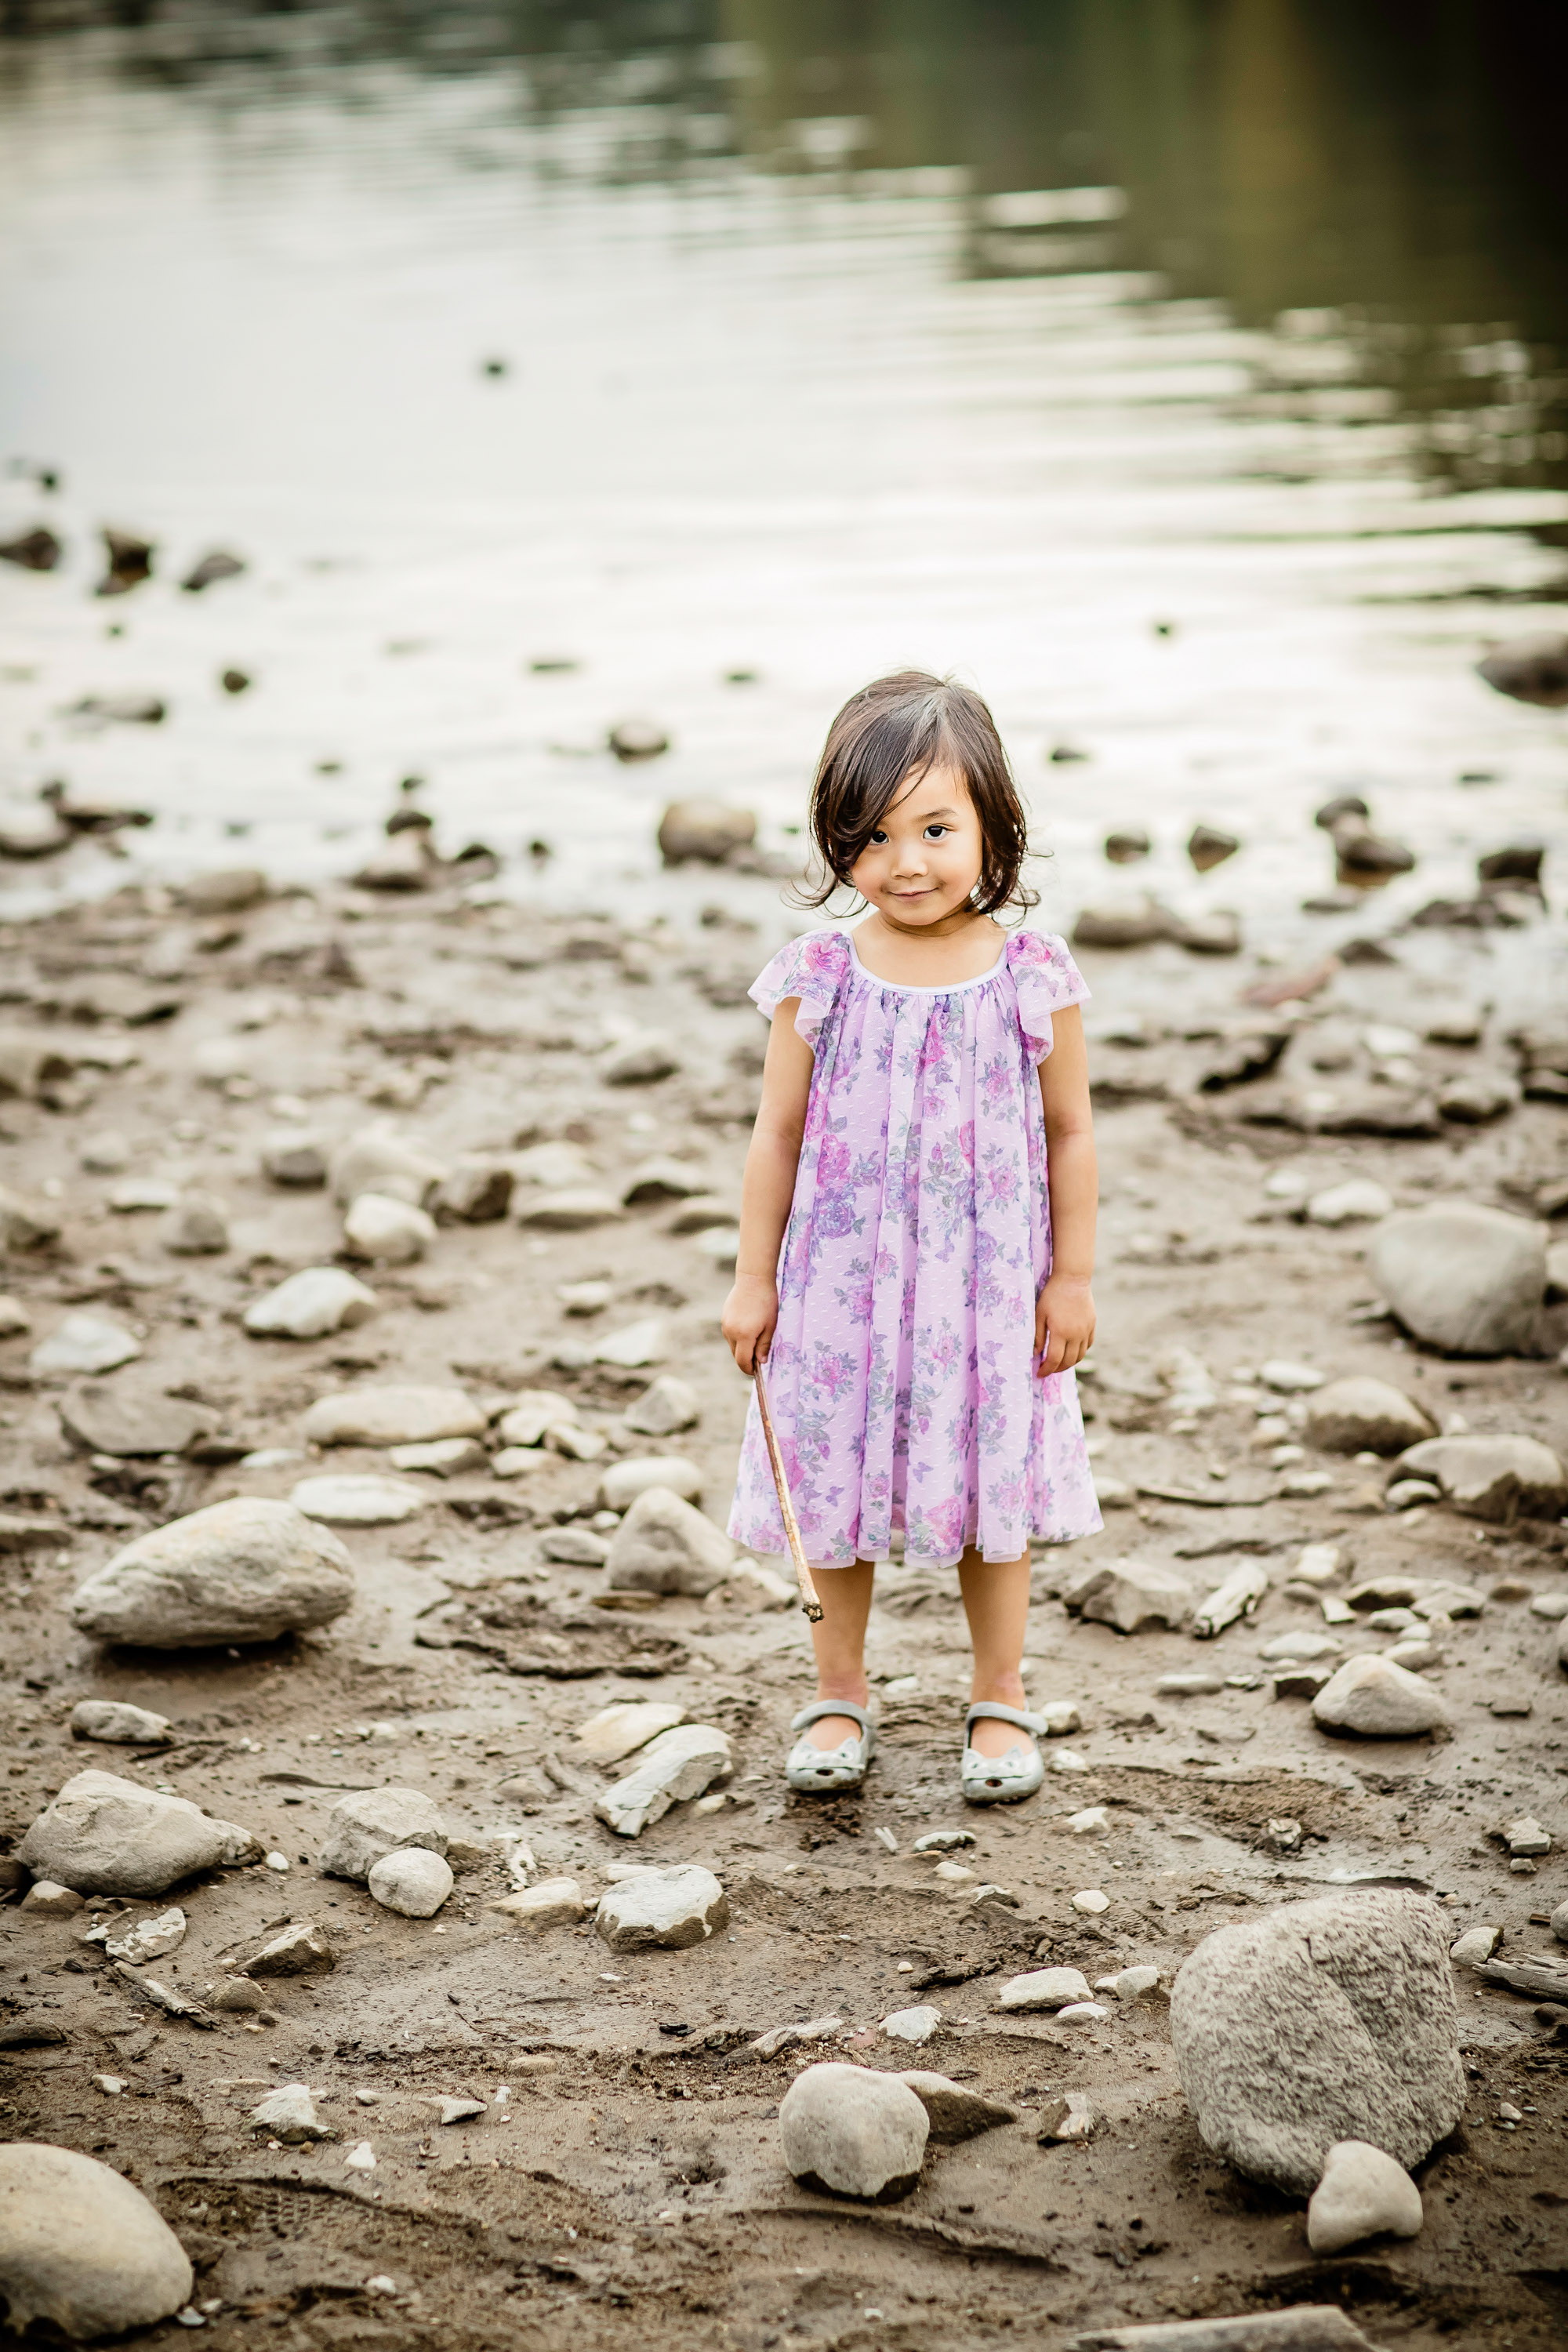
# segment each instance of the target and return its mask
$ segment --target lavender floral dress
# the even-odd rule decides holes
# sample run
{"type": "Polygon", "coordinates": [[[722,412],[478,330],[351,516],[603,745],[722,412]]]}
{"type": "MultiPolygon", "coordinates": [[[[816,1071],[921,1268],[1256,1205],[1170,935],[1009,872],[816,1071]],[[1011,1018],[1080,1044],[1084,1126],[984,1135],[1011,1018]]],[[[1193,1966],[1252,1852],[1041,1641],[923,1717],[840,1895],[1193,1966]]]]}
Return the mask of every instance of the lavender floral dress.
{"type": "MultiPolygon", "coordinates": [[[[1040,1380],[1033,1370],[1034,1305],[1051,1265],[1046,1134],[1037,1066],[1052,1049],[1052,1013],[1089,993],[1061,939],[1016,932],[990,972],[942,989],[881,982],[861,967],[847,933],[823,930],[795,940],[771,961],[749,992],[770,1019],[782,1001],[799,998],[795,1025],[816,1059],[791,1216],[778,1263],[779,1318],[767,1364],[770,1400],[807,1559],[826,1569],[887,1558],[893,1531],[903,1528],[906,1558],[947,1568],[973,1544],[990,1561],[1016,1560],[1033,1538],[1064,1541],[1100,1528],[1072,1371],[1040,1380]]],[[[748,1414],[729,1534],[753,1551],[786,1550],[754,1397],[748,1414]]]]}

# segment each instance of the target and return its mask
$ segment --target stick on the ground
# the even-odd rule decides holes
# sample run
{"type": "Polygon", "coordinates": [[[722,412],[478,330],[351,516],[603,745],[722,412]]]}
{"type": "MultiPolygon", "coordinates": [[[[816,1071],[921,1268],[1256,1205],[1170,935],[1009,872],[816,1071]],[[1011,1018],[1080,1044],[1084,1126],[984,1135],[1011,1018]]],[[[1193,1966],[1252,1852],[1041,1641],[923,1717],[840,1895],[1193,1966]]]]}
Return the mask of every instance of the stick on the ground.
{"type": "Polygon", "coordinates": [[[805,1554],[772,1419],[760,1357],[754,1360],[753,1375],[763,1433],[786,1539],[799,1582],[802,1609],[811,1622],[820,1622],[824,1613],[805,1554]]]}

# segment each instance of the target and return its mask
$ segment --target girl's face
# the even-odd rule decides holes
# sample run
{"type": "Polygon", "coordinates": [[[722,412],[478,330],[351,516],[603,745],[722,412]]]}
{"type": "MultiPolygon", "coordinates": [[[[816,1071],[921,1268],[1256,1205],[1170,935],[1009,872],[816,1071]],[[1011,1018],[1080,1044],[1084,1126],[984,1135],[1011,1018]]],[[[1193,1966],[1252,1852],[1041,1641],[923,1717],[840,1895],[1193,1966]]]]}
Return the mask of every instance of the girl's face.
{"type": "Polygon", "coordinates": [[[954,769],[932,767],[915,783],[903,787],[851,869],[850,879],[858,891],[891,925],[926,929],[966,908],[982,870],[984,837],[965,779],[954,769]]]}

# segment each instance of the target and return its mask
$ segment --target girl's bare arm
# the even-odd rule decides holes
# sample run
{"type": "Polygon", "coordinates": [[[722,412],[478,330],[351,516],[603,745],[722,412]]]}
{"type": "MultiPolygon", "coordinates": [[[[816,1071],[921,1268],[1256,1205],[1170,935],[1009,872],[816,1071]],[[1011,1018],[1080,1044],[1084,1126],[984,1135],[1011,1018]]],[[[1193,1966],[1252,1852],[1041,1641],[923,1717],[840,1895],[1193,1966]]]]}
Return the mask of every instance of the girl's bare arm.
{"type": "Polygon", "coordinates": [[[1094,1339],[1096,1314],[1091,1290],[1098,1200],[1098,1172],[1091,1117],[1086,1047],[1079,1009],[1075,1005],[1053,1015],[1054,1048],[1039,1066],[1047,1139],[1053,1251],[1051,1273],[1037,1298],[1035,1341],[1041,1377],[1073,1367],[1088,1353],[1094,1339]]]}
{"type": "Polygon", "coordinates": [[[794,1026],[799,998],[783,1000],[774,1012],[764,1065],[762,1099],[745,1163],[735,1280],[723,1310],[721,1331],[741,1371],[751,1374],[758,1358],[766,1358],[777,1319],[776,1265],[792,1203],[814,1065],[811,1049],[794,1026]]]}

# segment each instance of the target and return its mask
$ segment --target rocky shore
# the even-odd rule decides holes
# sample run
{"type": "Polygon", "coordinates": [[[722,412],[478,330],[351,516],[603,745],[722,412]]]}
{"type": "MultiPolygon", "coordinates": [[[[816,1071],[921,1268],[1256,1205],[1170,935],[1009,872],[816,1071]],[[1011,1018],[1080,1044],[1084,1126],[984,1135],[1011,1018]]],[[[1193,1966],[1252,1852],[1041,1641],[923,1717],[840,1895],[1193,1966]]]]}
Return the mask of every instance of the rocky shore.
{"type": "MultiPolygon", "coordinates": [[[[879,1580],[870,1647],[881,1746],[862,1797],[791,1798],[779,1770],[809,1651],[789,1582],[722,1536],[746,1396],[717,1332],[764,1031],[743,990],[769,950],[721,869],[698,922],[531,912],[405,824],[359,880],[305,891],[239,869],[11,924],[0,936],[4,1711],[8,1762],[0,1958],[4,2139],[54,2143],[61,2178],[16,2171],[0,2289],[80,2336],[114,2321],[275,2343],[872,2345],[1139,2342],[1117,2329],[1291,2305],[1340,2308],[1278,2343],[1557,2342],[1568,2249],[1566,1821],[1568,1071],[1541,871],[1479,875],[1471,914],[1392,929],[1363,869],[1311,958],[1089,911],[1080,922],[1104,1177],[1100,1338],[1082,1387],[1105,1532],[1037,1561],[1027,1680],[1049,1728],[1046,1788],[1016,1811],[968,1812],[956,1795],[966,1644],[949,1581],[896,1561],[879,1580]],[[1306,1971],[1324,2004],[1315,2078],[1279,2042],[1306,1971]],[[1512,1008],[1485,983],[1497,940],[1512,955],[1512,1008]]],[[[1332,821],[1342,873],[1378,838],[1352,810],[1332,821]]]]}

